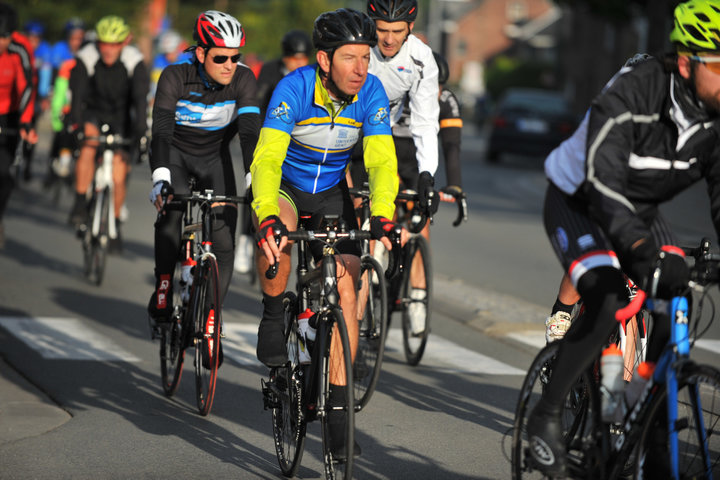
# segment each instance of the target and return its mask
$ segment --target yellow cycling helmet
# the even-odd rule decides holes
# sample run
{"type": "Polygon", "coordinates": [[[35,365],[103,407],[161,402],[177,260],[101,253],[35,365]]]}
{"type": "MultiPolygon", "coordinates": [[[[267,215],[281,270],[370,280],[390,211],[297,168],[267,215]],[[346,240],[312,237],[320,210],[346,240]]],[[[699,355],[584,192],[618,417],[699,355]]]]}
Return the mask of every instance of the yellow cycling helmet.
{"type": "Polygon", "coordinates": [[[119,43],[124,41],[128,37],[130,29],[124,20],[120,17],[113,15],[108,15],[99,20],[96,26],[97,37],[99,41],[107,43],[119,43]]]}
{"type": "Polygon", "coordinates": [[[670,35],[670,41],[676,44],[681,49],[688,49],[692,51],[720,51],[720,0],[690,0],[678,5],[674,11],[674,27],[670,35]]]}

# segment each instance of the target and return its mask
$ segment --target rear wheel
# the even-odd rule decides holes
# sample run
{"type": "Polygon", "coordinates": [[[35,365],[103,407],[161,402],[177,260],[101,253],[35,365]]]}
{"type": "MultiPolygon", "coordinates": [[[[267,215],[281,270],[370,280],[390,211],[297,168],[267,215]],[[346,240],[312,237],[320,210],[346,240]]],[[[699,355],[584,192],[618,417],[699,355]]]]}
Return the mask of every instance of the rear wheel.
{"type": "Polygon", "coordinates": [[[344,428],[346,451],[353,452],[354,443],[354,394],[352,388],[345,388],[344,406],[330,406],[329,399],[330,358],[329,357],[332,334],[333,330],[338,330],[343,352],[342,358],[335,361],[341,361],[343,365],[336,365],[335,368],[342,368],[346,372],[345,385],[353,385],[351,352],[347,326],[340,310],[335,309],[327,314],[335,316],[330,323],[332,328],[322,329],[327,332],[326,344],[328,347],[324,353],[322,376],[320,380],[323,386],[325,409],[321,417],[323,456],[325,471],[325,476],[327,480],[344,479],[350,480],[352,477],[353,457],[352,453],[348,454],[344,458],[338,458],[333,454],[331,446],[330,419],[331,411],[337,412],[341,411],[345,416],[344,428]]]}
{"type": "MultiPolygon", "coordinates": [[[[677,439],[678,478],[720,478],[720,372],[709,366],[688,363],[678,377],[678,394],[677,403],[678,413],[676,425],[677,439]]],[[[663,389],[654,400],[638,444],[634,477],[640,479],[671,478],[669,459],[673,458],[668,448],[667,407],[667,390],[663,389]]]]}
{"type": "Polygon", "coordinates": [[[375,389],[380,373],[384,352],[385,341],[387,334],[387,294],[383,269],[375,259],[367,255],[362,257],[358,289],[358,307],[359,337],[358,348],[354,363],[353,373],[355,406],[357,411],[361,410],[369,401],[375,389]]]}
{"type": "Polygon", "coordinates": [[[417,365],[423,356],[430,330],[432,287],[432,270],[429,250],[427,242],[424,237],[417,235],[411,239],[407,248],[408,253],[405,262],[405,267],[408,271],[407,278],[403,290],[403,301],[402,324],[404,349],[407,363],[413,366],[417,365]]]}
{"type": "Polygon", "coordinates": [[[287,477],[294,477],[298,470],[304,449],[306,426],[306,421],[303,410],[304,374],[299,361],[297,337],[294,318],[297,312],[296,299],[295,294],[286,291],[283,301],[287,331],[289,362],[283,367],[276,368],[271,371],[270,380],[264,386],[264,395],[272,410],[272,417],[273,435],[278,462],[282,472],[287,477]]]}
{"type": "Polygon", "coordinates": [[[192,308],[195,333],[195,368],[197,405],[201,415],[206,415],[210,412],[214,398],[218,368],[221,354],[220,337],[222,324],[219,291],[219,276],[217,262],[213,256],[209,256],[203,261],[193,282],[194,291],[192,308]]]}

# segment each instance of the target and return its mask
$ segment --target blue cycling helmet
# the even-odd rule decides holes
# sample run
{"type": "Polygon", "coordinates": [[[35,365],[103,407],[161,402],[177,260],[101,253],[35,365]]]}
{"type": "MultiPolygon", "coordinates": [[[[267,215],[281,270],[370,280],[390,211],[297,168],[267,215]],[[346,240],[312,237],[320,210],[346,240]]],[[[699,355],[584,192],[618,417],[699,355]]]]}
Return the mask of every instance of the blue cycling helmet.
{"type": "Polygon", "coordinates": [[[42,36],[45,32],[45,28],[43,24],[39,21],[35,20],[32,20],[27,22],[24,26],[23,30],[30,35],[42,36]]]}
{"type": "Polygon", "coordinates": [[[77,17],[72,17],[65,23],[64,31],[66,35],[76,30],[86,30],[86,26],[84,21],[77,17]]]}

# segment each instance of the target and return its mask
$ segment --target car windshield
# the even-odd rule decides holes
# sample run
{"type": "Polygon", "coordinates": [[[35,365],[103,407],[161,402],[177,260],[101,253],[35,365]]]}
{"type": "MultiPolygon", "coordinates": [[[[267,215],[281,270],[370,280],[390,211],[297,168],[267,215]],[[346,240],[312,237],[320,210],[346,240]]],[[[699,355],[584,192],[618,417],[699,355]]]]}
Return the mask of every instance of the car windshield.
{"type": "Polygon", "coordinates": [[[534,112],[550,114],[563,114],[568,112],[569,107],[563,96],[559,92],[527,91],[512,91],[507,94],[502,104],[502,110],[509,111],[513,111],[534,112]]]}

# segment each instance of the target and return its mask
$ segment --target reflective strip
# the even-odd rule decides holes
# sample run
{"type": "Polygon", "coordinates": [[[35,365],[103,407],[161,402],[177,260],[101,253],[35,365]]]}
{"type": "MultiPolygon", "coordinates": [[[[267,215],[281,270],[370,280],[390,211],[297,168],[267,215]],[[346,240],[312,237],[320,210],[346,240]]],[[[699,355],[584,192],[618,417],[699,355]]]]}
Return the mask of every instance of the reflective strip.
{"type": "Polygon", "coordinates": [[[463,125],[463,122],[461,118],[447,118],[449,119],[444,119],[440,121],[440,128],[455,127],[460,127],[460,129],[463,125]]]}
{"type": "Polygon", "coordinates": [[[675,160],[670,160],[654,157],[641,157],[631,152],[629,159],[629,166],[634,169],[641,170],[647,169],[666,170],[674,169],[679,170],[689,170],[691,166],[697,162],[697,158],[694,157],[687,161],[675,160]]]}
{"type": "Polygon", "coordinates": [[[588,253],[580,257],[572,263],[569,269],[569,274],[573,284],[575,287],[581,277],[588,271],[595,268],[606,266],[610,266],[619,270],[621,269],[619,261],[615,252],[604,250],[597,250],[588,253]]]}

